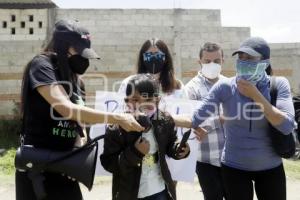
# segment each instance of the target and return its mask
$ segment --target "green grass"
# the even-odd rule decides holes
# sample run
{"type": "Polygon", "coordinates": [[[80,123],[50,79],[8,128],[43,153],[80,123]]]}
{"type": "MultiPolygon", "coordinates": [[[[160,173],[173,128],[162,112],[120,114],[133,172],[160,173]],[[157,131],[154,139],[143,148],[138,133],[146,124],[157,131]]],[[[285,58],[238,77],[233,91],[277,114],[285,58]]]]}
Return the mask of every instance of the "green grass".
{"type": "Polygon", "coordinates": [[[6,150],[3,155],[0,155],[0,172],[1,180],[5,180],[7,176],[11,176],[14,172],[15,171],[14,166],[14,160],[16,149],[19,145],[19,134],[21,125],[21,121],[18,119],[13,119],[11,120],[0,120],[0,149],[4,149],[6,150]]]}
{"type": "Polygon", "coordinates": [[[15,170],[14,165],[14,159],[16,151],[16,149],[14,148],[10,148],[12,149],[7,150],[1,158],[0,156],[0,174],[5,175],[9,175],[13,174],[15,170]]]}

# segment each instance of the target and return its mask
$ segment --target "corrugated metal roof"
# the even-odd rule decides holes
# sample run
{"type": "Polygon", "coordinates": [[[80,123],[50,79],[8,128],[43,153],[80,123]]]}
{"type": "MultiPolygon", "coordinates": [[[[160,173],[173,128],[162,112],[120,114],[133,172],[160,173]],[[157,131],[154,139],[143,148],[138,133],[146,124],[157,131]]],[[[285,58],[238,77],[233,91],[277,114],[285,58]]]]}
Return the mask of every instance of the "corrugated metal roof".
{"type": "Polygon", "coordinates": [[[35,9],[50,8],[54,8],[58,6],[53,2],[50,0],[0,0],[0,9],[35,9]]]}

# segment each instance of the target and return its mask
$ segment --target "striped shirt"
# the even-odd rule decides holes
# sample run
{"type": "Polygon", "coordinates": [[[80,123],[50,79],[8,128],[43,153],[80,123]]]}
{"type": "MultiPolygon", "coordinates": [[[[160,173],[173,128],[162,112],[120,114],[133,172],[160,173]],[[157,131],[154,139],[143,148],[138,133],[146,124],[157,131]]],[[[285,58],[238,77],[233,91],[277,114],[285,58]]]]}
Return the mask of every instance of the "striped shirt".
{"type": "MultiPolygon", "coordinates": [[[[199,143],[198,152],[198,156],[197,160],[200,162],[207,163],[216,166],[220,166],[221,156],[225,141],[225,137],[223,128],[218,115],[209,118],[203,122],[200,126],[205,128],[209,132],[206,138],[199,143]]],[[[206,78],[199,72],[197,76],[196,76],[185,85],[185,89],[186,93],[190,99],[194,100],[198,100],[200,101],[207,96],[214,83],[211,82],[206,78]]],[[[220,80],[227,78],[221,75],[220,80]]],[[[220,107],[218,112],[220,115],[220,107]]]]}

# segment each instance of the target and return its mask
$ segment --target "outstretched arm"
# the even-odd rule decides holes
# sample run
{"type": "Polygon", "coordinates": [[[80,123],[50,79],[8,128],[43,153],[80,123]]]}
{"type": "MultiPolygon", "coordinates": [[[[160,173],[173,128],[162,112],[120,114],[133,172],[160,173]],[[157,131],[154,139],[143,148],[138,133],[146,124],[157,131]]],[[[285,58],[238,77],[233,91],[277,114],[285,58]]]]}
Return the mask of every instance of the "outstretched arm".
{"type": "Polygon", "coordinates": [[[60,114],[67,119],[74,120],[80,122],[92,124],[99,123],[103,123],[118,124],[127,131],[141,131],[144,129],[136,121],[132,115],[126,114],[121,114],[99,111],[80,105],[75,104],[70,101],[62,85],[58,84],[54,84],[50,85],[46,85],[37,87],[37,90],[41,95],[51,106],[54,109],[60,114]]]}

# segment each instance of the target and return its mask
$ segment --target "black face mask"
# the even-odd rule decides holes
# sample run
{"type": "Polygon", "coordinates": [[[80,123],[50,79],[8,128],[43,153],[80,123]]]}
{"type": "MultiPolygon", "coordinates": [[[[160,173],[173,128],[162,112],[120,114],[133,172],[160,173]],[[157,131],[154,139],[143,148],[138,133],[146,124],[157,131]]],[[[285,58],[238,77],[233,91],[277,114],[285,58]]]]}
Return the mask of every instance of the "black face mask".
{"type": "Polygon", "coordinates": [[[89,59],[85,58],[80,55],[76,54],[78,55],[73,55],[68,59],[70,68],[71,68],[72,72],[77,74],[81,74],[85,73],[85,72],[89,66],[89,59]]]}
{"type": "Polygon", "coordinates": [[[162,71],[165,61],[165,54],[161,52],[152,53],[150,52],[145,52],[143,55],[144,65],[145,63],[146,68],[148,73],[156,74],[162,71]]]}
{"type": "Polygon", "coordinates": [[[160,60],[152,59],[154,60],[149,61],[151,62],[146,61],[145,64],[148,73],[156,74],[162,71],[162,69],[164,65],[164,61],[160,60]]]}

